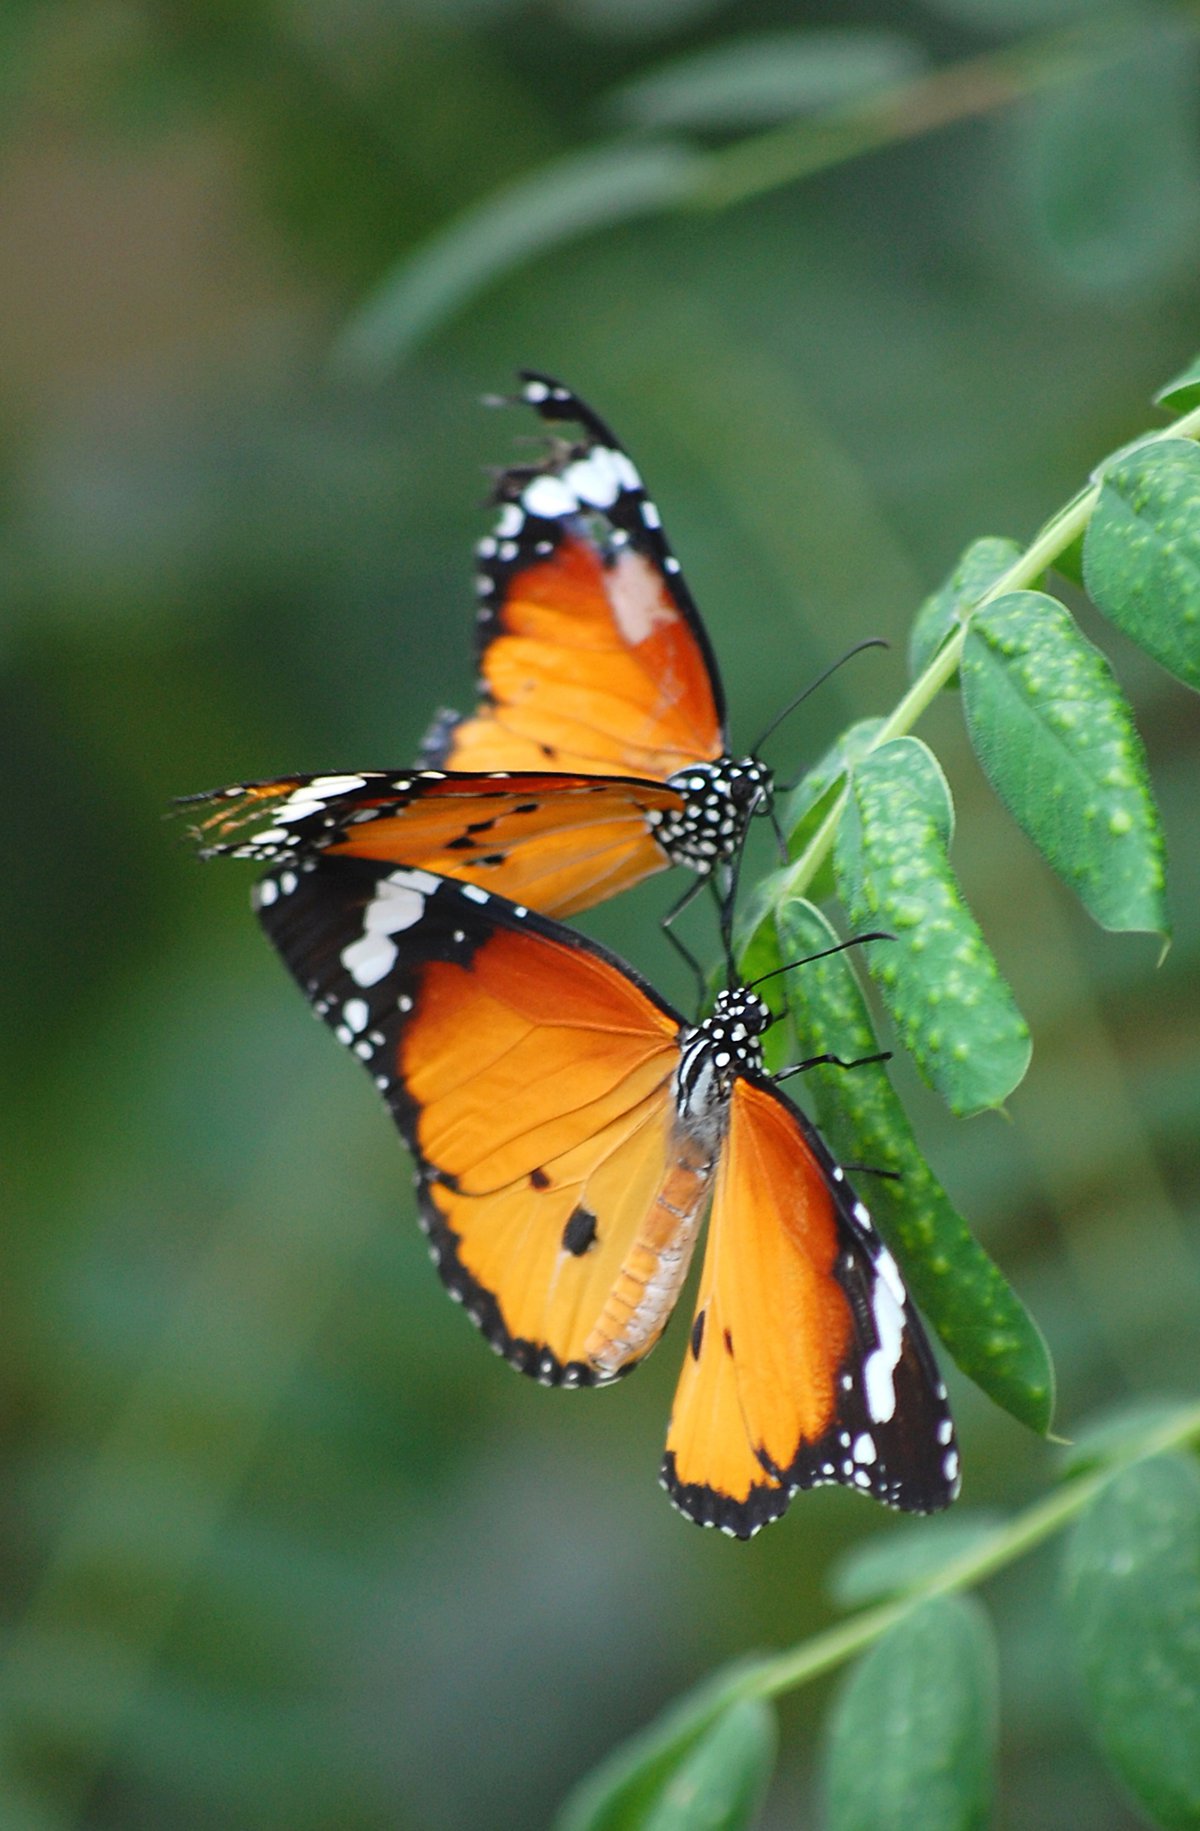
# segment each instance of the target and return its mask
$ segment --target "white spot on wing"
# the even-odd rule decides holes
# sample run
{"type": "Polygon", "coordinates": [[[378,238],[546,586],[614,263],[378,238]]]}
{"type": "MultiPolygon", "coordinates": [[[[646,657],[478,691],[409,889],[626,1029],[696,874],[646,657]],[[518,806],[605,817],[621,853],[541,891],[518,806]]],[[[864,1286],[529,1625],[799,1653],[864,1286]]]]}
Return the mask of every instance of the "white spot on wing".
{"type": "Polygon", "coordinates": [[[863,1378],[868,1414],[872,1421],[879,1424],[888,1422],[895,1413],[896,1397],[894,1375],[901,1355],[904,1327],[904,1315],[891,1290],[881,1277],[873,1282],[872,1313],[880,1345],[866,1358],[863,1368],[863,1378]]]}
{"type": "Polygon", "coordinates": [[[906,1301],[907,1293],[904,1284],[894,1259],[886,1246],[881,1246],[874,1259],[875,1270],[884,1279],[896,1300],[902,1307],[906,1301]]]}
{"type": "Polygon", "coordinates": [[[365,989],[380,982],[393,967],[397,957],[397,949],[389,937],[410,927],[422,917],[428,893],[436,888],[439,880],[421,870],[397,870],[379,882],[375,895],[364,911],[362,936],[342,950],[341,963],[354,982],[365,989]]]}
{"type": "Polygon", "coordinates": [[[366,786],[365,779],[361,775],[344,774],[314,777],[313,781],[297,792],[311,795],[315,797],[327,797],[358,790],[366,786]]]}
{"type": "Polygon", "coordinates": [[[577,498],[558,477],[544,475],[536,478],[525,488],[521,499],[527,513],[545,519],[553,520],[575,513],[579,506],[577,498]]]}
{"type": "Polygon", "coordinates": [[[602,447],[596,447],[586,457],[573,462],[563,474],[563,482],[583,502],[598,509],[607,509],[614,504],[621,492],[622,487],[613,452],[602,447]]]}

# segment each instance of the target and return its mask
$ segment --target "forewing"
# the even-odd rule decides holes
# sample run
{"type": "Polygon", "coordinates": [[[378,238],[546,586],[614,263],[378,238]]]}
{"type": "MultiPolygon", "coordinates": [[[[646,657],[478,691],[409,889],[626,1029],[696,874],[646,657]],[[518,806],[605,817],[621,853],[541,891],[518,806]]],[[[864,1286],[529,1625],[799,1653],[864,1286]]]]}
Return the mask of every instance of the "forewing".
{"type": "Polygon", "coordinates": [[[410,772],[294,777],[221,789],[194,800],[210,810],[195,830],[206,853],[280,861],[315,851],[405,865],[484,885],[490,890],[552,916],[570,915],[623,891],[670,863],[653,834],[661,820],[678,818],[683,802],[678,790],[656,782],[545,773],[488,775],[410,772]]]}
{"type": "Polygon", "coordinates": [[[669,1429],[663,1481],[676,1505],[692,1519],[744,1538],[783,1512],[795,1491],[839,1481],[906,1511],[930,1512],[950,1504],[958,1489],[958,1457],[946,1397],[922,1326],[905,1292],[897,1267],[852,1189],[803,1115],[767,1084],[742,1077],[735,1084],[726,1146],[719,1170],[696,1311],[669,1429]]]}
{"type": "Polygon", "coordinates": [[[611,432],[576,396],[547,377],[526,374],[524,397],[550,423],[574,423],[579,436],[557,440],[540,465],[510,468],[499,477],[494,496],[501,508],[494,533],[480,544],[478,655],[482,701],[472,718],[440,717],[426,742],[422,760],[460,770],[557,768],[663,779],[690,763],[717,759],[726,749],[722,692],[704,627],[636,469],[611,432]]]}
{"type": "Polygon", "coordinates": [[[603,951],[473,886],[354,859],[311,859],[275,870],[257,889],[261,923],[321,1017],[365,1064],[415,1155],[421,1214],[442,1279],[501,1354],[548,1383],[583,1384],[614,1376],[653,1345],[656,1332],[620,1365],[599,1368],[586,1350],[670,1171],[671,1078],[677,1059],[678,1018],[603,951]]]}

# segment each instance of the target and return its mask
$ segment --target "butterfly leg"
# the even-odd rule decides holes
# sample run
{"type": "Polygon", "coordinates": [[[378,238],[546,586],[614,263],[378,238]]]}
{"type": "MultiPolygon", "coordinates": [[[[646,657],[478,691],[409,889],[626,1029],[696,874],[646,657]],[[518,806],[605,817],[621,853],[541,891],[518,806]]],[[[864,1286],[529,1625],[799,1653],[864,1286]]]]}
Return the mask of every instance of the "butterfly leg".
{"type": "Polygon", "coordinates": [[[708,880],[696,875],[676,903],[661,920],[660,926],[665,936],[691,971],[696,981],[698,1003],[702,1008],[708,996],[708,979],[696,958],[673,929],[674,922],[698,896],[708,880]]]}

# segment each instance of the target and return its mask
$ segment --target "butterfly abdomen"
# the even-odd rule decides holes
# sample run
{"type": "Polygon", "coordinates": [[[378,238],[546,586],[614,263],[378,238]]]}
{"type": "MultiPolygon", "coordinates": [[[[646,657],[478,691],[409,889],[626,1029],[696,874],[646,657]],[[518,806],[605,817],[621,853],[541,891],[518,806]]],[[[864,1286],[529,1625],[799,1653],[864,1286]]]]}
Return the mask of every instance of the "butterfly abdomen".
{"type": "Polygon", "coordinates": [[[602,1378],[611,1378],[647,1353],[660,1337],[687,1277],[717,1155],[698,1135],[676,1128],[672,1159],[656,1196],[623,1263],[599,1317],[584,1347],[585,1358],[602,1378]]]}

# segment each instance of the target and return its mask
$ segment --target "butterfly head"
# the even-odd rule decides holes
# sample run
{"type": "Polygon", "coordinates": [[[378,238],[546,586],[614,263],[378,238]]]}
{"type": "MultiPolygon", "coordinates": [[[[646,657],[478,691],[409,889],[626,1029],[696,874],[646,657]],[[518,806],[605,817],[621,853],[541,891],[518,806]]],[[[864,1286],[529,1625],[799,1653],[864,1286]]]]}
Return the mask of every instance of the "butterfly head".
{"type": "Polygon", "coordinates": [[[756,758],[735,759],[724,757],[714,762],[690,765],[669,778],[669,784],[680,792],[684,803],[678,814],[665,815],[656,826],[656,839],[671,861],[706,876],[718,862],[730,860],[739,852],[749,815],[769,807],[773,782],[771,770],[756,758]]]}

